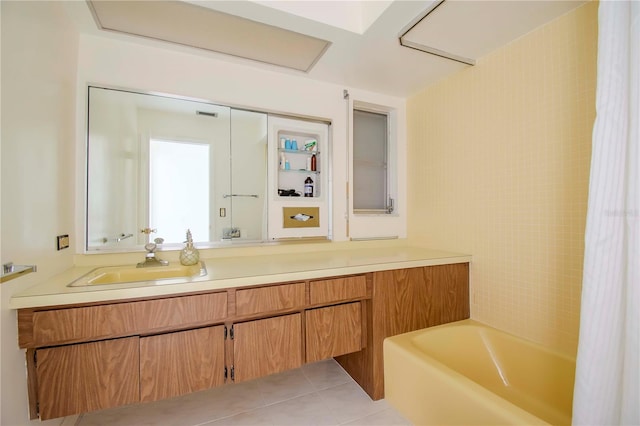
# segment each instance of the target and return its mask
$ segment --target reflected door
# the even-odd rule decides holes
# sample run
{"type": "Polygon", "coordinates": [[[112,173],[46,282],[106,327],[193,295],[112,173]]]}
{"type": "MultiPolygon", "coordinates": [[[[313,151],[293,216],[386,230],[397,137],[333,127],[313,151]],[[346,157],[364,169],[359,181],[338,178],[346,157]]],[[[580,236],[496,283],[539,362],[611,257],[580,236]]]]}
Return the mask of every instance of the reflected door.
{"type": "Polygon", "coordinates": [[[145,243],[161,237],[165,244],[183,244],[187,228],[191,230],[195,243],[243,241],[262,241],[267,237],[267,201],[265,197],[267,184],[267,114],[237,109],[211,103],[162,95],[152,95],[107,88],[89,87],[87,162],[87,224],[86,247],[88,251],[130,248],[140,250],[145,243]]]}
{"type": "Polygon", "coordinates": [[[140,234],[142,244],[160,237],[167,244],[184,243],[187,229],[191,230],[195,243],[216,240],[224,227],[228,226],[231,217],[219,217],[217,211],[230,208],[216,194],[229,192],[230,178],[229,151],[230,124],[230,110],[226,107],[207,105],[208,114],[203,114],[205,106],[199,106],[198,111],[173,111],[169,113],[153,108],[140,108],[137,115],[141,141],[141,180],[139,184],[141,196],[138,201],[139,221],[141,228],[155,229],[156,233],[149,235],[140,234]]]}
{"type": "Polygon", "coordinates": [[[267,115],[263,113],[231,109],[231,141],[230,145],[231,155],[231,193],[226,195],[231,204],[232,217],[230,227],[225,229],[223,239],[260,241],[266,239],[266,215],[267,159],[267,115]]]}

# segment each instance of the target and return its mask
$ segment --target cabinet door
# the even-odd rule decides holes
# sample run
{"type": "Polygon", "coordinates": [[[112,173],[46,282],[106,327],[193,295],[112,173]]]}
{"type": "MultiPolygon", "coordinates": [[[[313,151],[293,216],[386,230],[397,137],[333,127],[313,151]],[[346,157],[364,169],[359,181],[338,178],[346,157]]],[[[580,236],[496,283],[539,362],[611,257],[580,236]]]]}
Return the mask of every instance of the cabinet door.
{"type": "Polygon", "coordinates": [[[362,313],[360,301],[346,304],[306,311],[306,362],[313,362],[361,350],[363,346],[362,331],[362,313]]]}
{"type": "Polygon", "coordinates": [[[139,337],[126,338],[42,349],[36,351],[37,360],[38,396],[41,420],[65,416],[132,403],[139,401],[139,337]]]}
{"type": "Polygon", "coordinates": [[[301,313],[235,324],[234,325],[234,374],[236,382],[243,381],[300,367],[302,363],[302,342],[301,313]]]}
{"type": "Polygon", "coordinates": [[[224,384],[224,326],[218,326],[145,337],[140,339],[140,398],[143,402],[159,400],[210,388],[224,384]]]}

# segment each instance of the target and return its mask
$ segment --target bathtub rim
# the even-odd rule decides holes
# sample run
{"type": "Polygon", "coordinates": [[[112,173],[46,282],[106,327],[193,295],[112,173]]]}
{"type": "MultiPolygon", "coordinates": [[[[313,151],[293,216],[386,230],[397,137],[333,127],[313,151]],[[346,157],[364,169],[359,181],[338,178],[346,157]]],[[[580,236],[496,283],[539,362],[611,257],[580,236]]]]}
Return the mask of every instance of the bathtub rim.
{"type": "MultiPolygon", "coordinates": [[[[401,352],[415,362],[419,363],[429,374],[434,374],[440,379],[445,380],[458,391],[468,394],[476,393],[480,395],[494,408],[506,411],[507,417],[525,417],[530,424],[550,424],[549,422],[495,393],[461,373],[432,357],[413,344],[412,340],[415,336],[445,328],[471,325],[494,330],[516,340],[520,341],[528,346],[543,350],[571,362],[575,363],[575,358],[564,353],[547,347],[472,319],[467,319],[417,330],[386,338],[383,343],[385,359],[389,349],[401,352]]],[[[570,425],[573,416],[569,416],[568,420],[570,425]]]]}
{"type": "Polygon", "coordinates": [[[500,329],[490,325],[471,318],[466,319],[452,322],[416,330],[393,336],[388,337],[385,339],[393,339],[397,337],[406,337],[408,340],[416,335],[441,329],[468,325],[477,326],[495,331],[506,335],[511,338],[522,342],[529,346],[548,352],[565,360],[576,363],[576,356],[539,343],[500,329]]]}

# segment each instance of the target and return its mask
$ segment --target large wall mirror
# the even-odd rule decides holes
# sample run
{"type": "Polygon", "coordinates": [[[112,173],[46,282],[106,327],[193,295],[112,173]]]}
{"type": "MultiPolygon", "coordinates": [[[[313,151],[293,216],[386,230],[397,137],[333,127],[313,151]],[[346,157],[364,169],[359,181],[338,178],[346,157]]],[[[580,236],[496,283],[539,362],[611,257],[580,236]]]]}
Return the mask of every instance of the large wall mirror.
{"type": "Polygon", "coordinates": [[[266,240],[267,114],[192,100],[97,87],[89,87],[87,163],[87,251],[133,250],[159,238],[167,245],[183,243],[187,229],[191,229],[194,241],[202,243],[257,242],[266,240]]]}

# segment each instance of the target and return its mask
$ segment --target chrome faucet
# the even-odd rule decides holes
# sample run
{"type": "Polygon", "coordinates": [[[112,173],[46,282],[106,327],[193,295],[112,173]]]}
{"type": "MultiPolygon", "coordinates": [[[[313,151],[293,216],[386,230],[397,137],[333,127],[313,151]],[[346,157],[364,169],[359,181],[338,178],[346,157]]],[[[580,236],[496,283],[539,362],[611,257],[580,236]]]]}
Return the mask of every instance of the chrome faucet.
{"type": "Polygon", "coordinates": [[[165,260],[161,260],[156,257],[155,251],[157,247],[157,243],[149,243],[144,246],[147,251],[144,261],[137,264],[137,268],[145,267],[166,266],[170,263],[165,260]]]}

